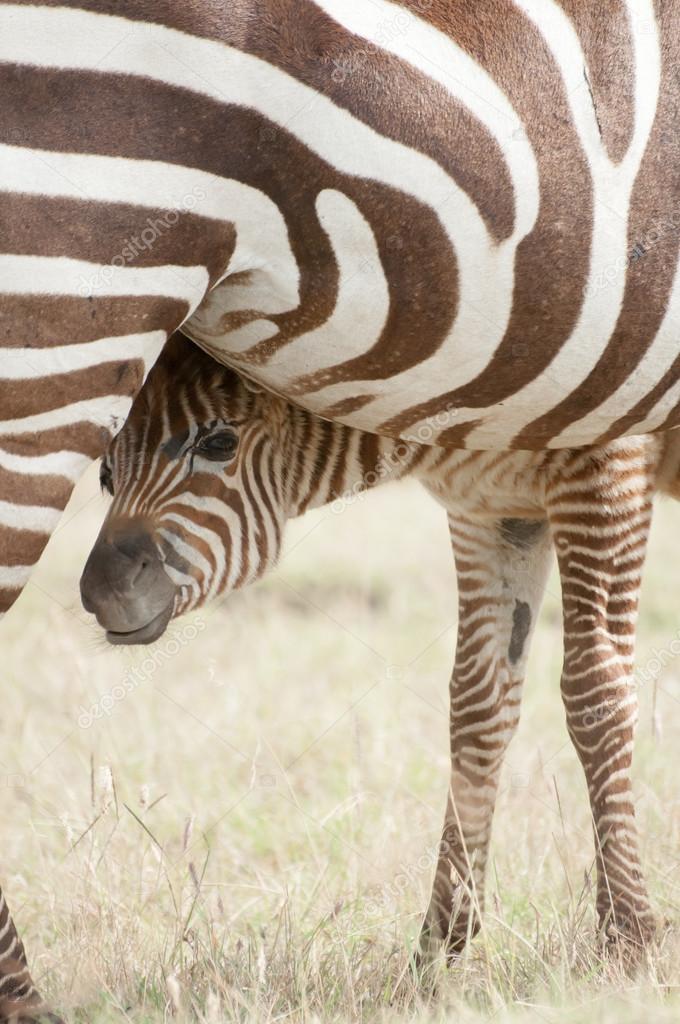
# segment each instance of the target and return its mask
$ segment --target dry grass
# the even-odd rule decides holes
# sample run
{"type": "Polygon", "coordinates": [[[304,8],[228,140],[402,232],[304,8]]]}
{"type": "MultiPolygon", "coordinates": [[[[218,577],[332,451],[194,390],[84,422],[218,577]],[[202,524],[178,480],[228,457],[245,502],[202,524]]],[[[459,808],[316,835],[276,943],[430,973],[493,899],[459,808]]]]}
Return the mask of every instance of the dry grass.
{"type": "MultiPolygon", "coordinates": [[[[287,555],[275,577],[199,617],[200,636],[145,663],[148,652],[108,652],[77,606],[77,578],[104,509],[90,479],[81,488],[44,562],[16,610],[3,624],[3,881],[45,992],[67,1010],[77,1006],[84,1021],[158,1022],[173,1016],[202,1021],[522,1021],[676,1021],[680,1012],[678,857],[680,850],[680,665],[668,659],[657,684],[644,685],[635,778],[645,866],[656,905],[672,926],[634,978],[597,953],[590,873],[593,854],[584,782],[564,728],[559,692],[560,621],[554,580],[532,656],[522,727],[510,751],[498,807],[485,929],[456,971],[439,971],[437,996],[429,1001],[413,986],[409,956],[427,898],[447,785],[447,685],[455,633],[455,590],[443,514],[415,487],[388,489],[338,516],[323,514],[294,525],[287,555]],[[139,684],[88,729],[78,725],[85,709],[121,685],[135,668],[139,684]]],[[[680,601],[675,600],[674,525],[680,510],[668,505],[660,509],[645,596],[639,662],[645,666],[654,648],[666,648],[680,627],[680,601]]]]}

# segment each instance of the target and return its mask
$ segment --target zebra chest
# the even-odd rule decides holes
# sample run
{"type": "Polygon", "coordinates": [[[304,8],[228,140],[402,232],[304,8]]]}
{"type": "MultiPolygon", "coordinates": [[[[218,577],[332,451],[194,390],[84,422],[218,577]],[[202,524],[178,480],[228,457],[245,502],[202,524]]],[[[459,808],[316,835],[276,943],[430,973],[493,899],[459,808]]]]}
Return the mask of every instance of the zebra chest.
{"type": "Polygon", "coordinates": [[[545,453],[521,452],[509,452],[497,453],[456,451],[443,465],[438,465],[425,481],[427,488],[452,515],[467,515],[492,519],[508,517],[517,518],[534,518],[543,516],[546,478],[547,478],[545,453]]]}

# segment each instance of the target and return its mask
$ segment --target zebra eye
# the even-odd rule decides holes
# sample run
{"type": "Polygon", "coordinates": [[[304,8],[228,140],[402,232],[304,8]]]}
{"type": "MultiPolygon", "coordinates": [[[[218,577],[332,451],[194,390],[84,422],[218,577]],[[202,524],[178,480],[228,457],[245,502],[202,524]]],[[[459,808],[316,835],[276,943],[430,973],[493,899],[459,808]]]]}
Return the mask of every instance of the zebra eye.
{"type": "Polygon", "coordinates": [[[112,496],[114,495],[113,476],[112,470],[108,463],[104,460],[102,460],[100,471],[100,484],[102,491],[106,491],[112,496]]]}
{"type": "Polygon", "coordinates": [[[195,448],[195,453],[210,461],[219,462],[229,462],[234,458],[238,445],[238,436],[232,431],[221,431],[202,438],[195,448]]]}

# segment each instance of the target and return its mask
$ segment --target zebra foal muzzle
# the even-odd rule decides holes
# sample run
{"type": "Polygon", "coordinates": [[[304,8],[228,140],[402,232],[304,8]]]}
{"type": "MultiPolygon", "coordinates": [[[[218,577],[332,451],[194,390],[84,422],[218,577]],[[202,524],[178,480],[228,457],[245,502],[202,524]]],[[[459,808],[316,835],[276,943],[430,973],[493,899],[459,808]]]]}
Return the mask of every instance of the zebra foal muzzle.
{"type": "Polygon", "coordinates": [[[80,583],[82,604],[86,611],[95,615],[98,622],[106,631],[107,640],[114,645],[151,644],[162,635],[172,617],[175,604],[176,588],[165,571],[164,566],[151,534],[143,525],[129,521],[117,525],[107,524],[100,534],[84,568],[80,583]]]}

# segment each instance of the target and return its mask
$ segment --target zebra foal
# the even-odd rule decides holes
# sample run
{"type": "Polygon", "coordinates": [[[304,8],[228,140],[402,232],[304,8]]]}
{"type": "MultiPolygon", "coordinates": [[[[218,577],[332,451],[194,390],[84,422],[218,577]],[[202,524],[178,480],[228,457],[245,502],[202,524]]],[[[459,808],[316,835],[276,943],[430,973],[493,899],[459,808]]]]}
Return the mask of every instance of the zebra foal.
{"type": "Polygon", "coordinates": [[[445,942],[450,957],[457,954],[478,925],[494,804],[504,753],[517,725],[530,639],[537,618],[552,552],[556,548],[562,584],[565,634],[562,691],[570,736],[583,765],[590,795],[597,856],[597,907],[602,933],[640,944],[652,935],[655,924],[639,862],[630,773],[637,702],[633,673],[638,597],[655,490],[680,494],[680,432],[629,438],[598,448],[558,451],[477,453],[388,440],[321,419],[245,382],[178,335],[170,341],[102,463],[101,480],[114,499],[81,579],[82,599],[114,644],[148,643],[161,636],[171,618],[260,578],[276,561],[287,519],[389,480],[414,475],[447,509],[459,588],[459,629],[451,689],[451,781],[439,861],[422,937],[423,948],[445,942]]]}

